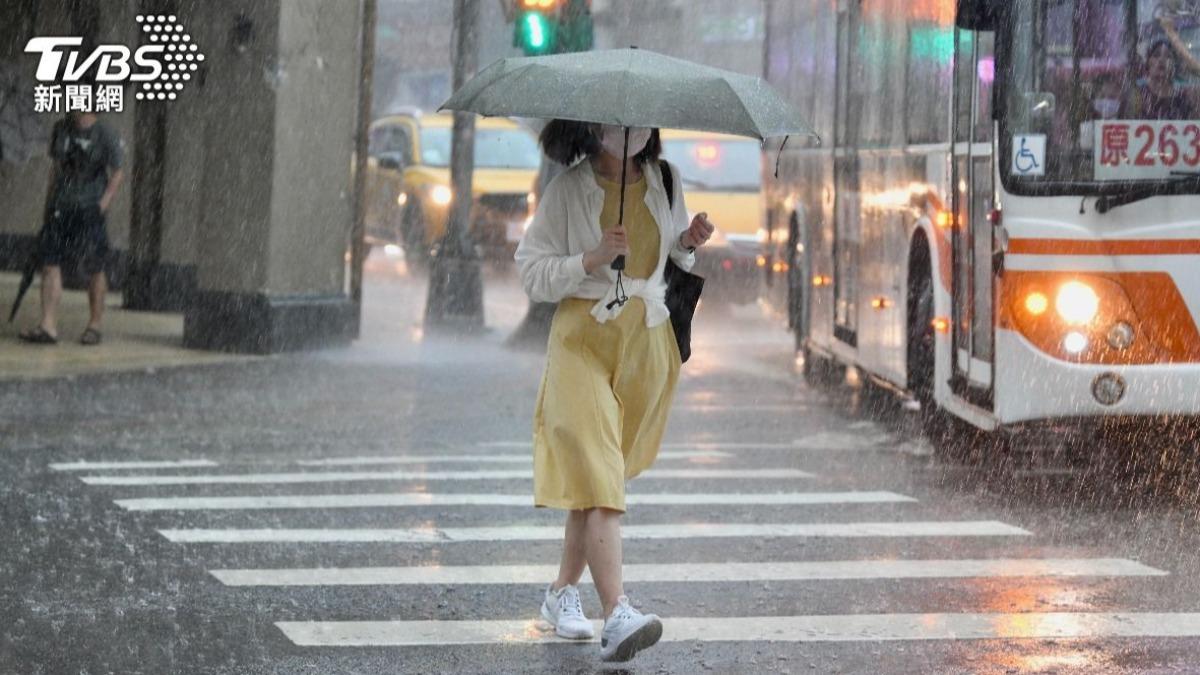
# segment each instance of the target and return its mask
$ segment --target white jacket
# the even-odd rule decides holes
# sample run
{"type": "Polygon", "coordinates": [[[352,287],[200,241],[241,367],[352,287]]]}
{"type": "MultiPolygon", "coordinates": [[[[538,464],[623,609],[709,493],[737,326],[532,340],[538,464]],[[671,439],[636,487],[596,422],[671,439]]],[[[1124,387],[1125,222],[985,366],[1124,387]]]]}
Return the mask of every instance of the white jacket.
{"type": "MultiPolygon", "coordinates": [[[[617,272],[605,264],[588,275],[583,266],[583,254],[599,245],[602,235],[599,219],[604,202],[604,189],[597,184],[590,162],[584,159],[554,179],[545,189],[531,224],[521,240],[515,255],[525,293],[535,302],[559,302],[567,296],[598,300],[591,313],[601,323],[618,316],[623,308],[615,304],[610,311],[606,307],[616,295],[617,272]]],[[[679,244],[679,237],[690,226],[678,168],[671,164],[674,191],[673,210],[668,202],[657,161],[642,166],[647,184],[645,202],[660,228],[660,252],[658,265],[646,281],[623,277],[624,290],[629,297],[641,297],[646,305],[646,325],[652,328],[670,317],[664,302],[666,285],[662,276],[667,254],[684,270],[690,270],[695,261],[695,255],[679,244]]]]}

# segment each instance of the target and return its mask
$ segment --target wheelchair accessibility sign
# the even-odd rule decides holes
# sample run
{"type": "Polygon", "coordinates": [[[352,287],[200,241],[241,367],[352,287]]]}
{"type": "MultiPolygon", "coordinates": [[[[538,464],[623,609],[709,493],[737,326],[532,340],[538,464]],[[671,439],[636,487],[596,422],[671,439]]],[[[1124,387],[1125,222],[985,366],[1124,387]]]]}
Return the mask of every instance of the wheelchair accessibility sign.
{"type": "Polygon", "coordinates": [[[1012,174],[1022,176],[1045,176],[1046,134],[1032,134],[1030,135],[1013,135],[1012,174]]]}

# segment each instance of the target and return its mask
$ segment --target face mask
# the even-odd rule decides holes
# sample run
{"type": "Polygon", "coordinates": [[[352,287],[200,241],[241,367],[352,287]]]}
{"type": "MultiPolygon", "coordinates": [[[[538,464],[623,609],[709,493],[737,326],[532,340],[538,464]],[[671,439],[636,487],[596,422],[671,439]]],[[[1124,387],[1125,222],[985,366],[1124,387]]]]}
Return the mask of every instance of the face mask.
{"type": "MultiPolygon", "coordinates": [[[[624,138],[625,128],[620,126],[602,125],[601,136],[601,144],[604,150],[616,158],[622,157],[624,150],[624,138]]],[[[643,150],[651,137],[652,129],[642,127],[631,127],[629,137],[628,156],[633,157],[643,150]]]]}
{"type": "Polygon", "coordinates": [[[1120,105],[1120,101],[1116,99],[1106,98],[1101,98],[1093,102],[1094,110],[1103,118],[1107,119],[1116,117],[1118,113],[1120,105]]]}

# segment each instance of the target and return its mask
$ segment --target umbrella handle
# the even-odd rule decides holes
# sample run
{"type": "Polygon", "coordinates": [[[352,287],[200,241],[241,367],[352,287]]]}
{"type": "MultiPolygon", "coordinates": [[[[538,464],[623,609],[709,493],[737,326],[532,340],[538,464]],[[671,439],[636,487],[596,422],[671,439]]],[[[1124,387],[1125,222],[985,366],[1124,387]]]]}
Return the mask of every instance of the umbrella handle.
{"type": "MultiPolygon", "coordinates": [[[[618,223],[623,223],[623,217],[625,194],[627,163],[629,140],[629,128],[627,125],[624,130],[624,142],[622,162],[620,194],[619,203],[619,214],[618,223]]],[[[611,264],[611,268],[619,272],[625,269],[626,263],[626,257],[621,255],[616,257],[611,264]]]]}

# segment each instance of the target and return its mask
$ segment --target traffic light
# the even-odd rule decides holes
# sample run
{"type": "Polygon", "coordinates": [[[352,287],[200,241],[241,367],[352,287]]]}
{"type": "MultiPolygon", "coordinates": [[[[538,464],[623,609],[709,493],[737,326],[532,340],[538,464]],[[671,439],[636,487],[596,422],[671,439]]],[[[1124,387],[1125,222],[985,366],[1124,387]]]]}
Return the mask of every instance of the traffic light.
{"type": "Polygon", "coordinates": [[[521,48],[526,56],[586,51],[593,47],[593,26],[590,9],[590,0],[512,0],[511,11],[506,17],[514,22],[514,32],[513,45],[521,48]]]}
{"type": "Polygon", "coordinates": [[[558,15],[560,0],[517,0],[514,30],[514,46],[519,46],[526,56],[548,54],[556,51],[558,15]]]}

